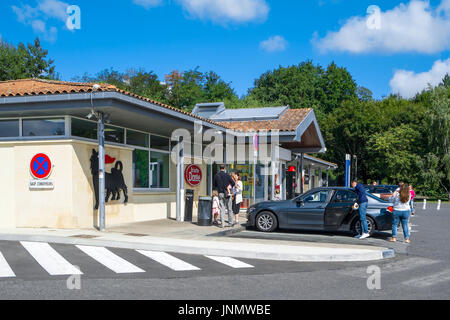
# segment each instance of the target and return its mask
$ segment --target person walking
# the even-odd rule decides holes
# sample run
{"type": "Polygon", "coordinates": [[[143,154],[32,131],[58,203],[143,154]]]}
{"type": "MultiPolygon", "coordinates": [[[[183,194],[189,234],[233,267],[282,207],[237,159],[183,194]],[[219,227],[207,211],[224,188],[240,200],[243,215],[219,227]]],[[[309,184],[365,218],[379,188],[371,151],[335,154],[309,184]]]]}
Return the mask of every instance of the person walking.
{"type": "Polygon", "coordinates": [[[361,234],[355,236],[355,238],[362,239],[368,238],[370,235],[368,229],[368,225],[366,215],[368,204],[368,200],[366,195],[366,191],[362,184],[358,183],[356,179],[352,181],[352,186],[357,194],[358,198],[357,199],[357,203],[359,207],[359,210],[358,208],[361,224],[361,234]]]}
{"type": "Polygon", "coordinates": [[[233,178],[235,182],[235,186],[233,188],[233,205],[234,221],[232,225],[233,226],[237,224],[239,224],[239,216],[241,205],[243,201],[242,192],[243,194],[243,184],[241,180],[240,179],[240,175],[238,172],[234,172],[233,174],[232,172],[232,178],[233,178]]]}
{"type": "Polygon", "coordinates": [[[214,188],[218,191],[219,195],[219,199],[221,220],[221,228],[225,228],[225,212],[227,211],[229,216],[228,221],[229,226],[231,226],[233,222],[232,200],[232,196],[230,191],[230,187],[234,187],[235,183],[228,173],[226,173],[226,167],[223,163],[220,167],[220,172],[215,175],[214,180],[214,188]]]}
{"type": "Polygon", "coordinates": [[[397,227],[400,220],[401,222],[405,240],[406,243],[410,243],[410,237],[408,225],[410,214],[410,206],[411,194],[409,190],[409,186],[406,184],[402,184],[399,191],[395,191],[393,195],[388,200],[394,204],[393,218],[392,229],[392,237],[388,240],[391,242],[397,242],[397,227]]]}
{"type": "Polygon", "coordinates": [[[411,210],[411,215],[414,216],[415,212],[414,203],[414,199],[416,195],[415,191],[414,190],[412,185],[410,183],[409,188],[411,196],[410,206],[411,210]]]}

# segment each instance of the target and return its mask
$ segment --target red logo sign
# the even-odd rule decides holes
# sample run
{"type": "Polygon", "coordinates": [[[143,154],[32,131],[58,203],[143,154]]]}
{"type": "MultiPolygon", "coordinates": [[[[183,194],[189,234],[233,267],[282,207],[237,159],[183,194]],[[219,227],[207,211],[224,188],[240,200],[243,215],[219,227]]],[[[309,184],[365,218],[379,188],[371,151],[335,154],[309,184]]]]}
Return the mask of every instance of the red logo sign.
{"type": "Polygon", "coordinates": [[[199,166],[195,165],[189,165],[185,170],[185,179],[188,184],[194,187],[199,185],[201,183],[202,177],[202,172],[199,166]]]}
{"type": "Polygon", "coordinates": [[[33,177],[37,179],[44,179],[48,178],[51,172],[52,168],[52,164],[50,159],[47,155],[40,153],[41,154],[36,154],[32,159],[30,163],[30,170],[33,177]]]}

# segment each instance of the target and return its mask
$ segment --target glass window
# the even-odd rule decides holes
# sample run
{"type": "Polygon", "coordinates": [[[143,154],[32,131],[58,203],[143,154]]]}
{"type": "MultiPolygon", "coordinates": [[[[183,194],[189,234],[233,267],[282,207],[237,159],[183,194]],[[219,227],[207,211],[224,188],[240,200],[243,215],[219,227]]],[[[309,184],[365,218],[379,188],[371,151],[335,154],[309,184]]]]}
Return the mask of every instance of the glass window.
{"type": "Polygon", "coordinates": [[[134,188],[149,188],[149,151],[136,149],[133,153],[133,166],[134,188]]]}
{"type": "Polygon", "coordinates": [[[147,134],[127,129],[127,144],[132,145],[144,147],[149,147],[149,138],[147,134]]]}
{"type": "Polygon", "coordinates": [[[315,192],[311,194],[308,194],[304,200],[305,203],[320,203],[318,202],[324,203],[328,202],[331,195],[331,191],[329,190],[323,190],[321,191],[315,192]]]}
{"type": "Polygon", "coordinates": [[[151,151],[150,162],[150,174],[151,188],[169,188],[169,158],[170,154],[162,153],[151,151]]]}
{"type": "Polygon", "coordinates": [[[19,137],[19,121],[18,119],[16,120],[0,120],[0,137],[19,137]]]}
{"type": "Polygon", "coordinates": [[[63,136],[65,133],[65,123],[64,118],[58,118],[56,119],[23,119],[22,126],[23,124],[23,136],[63,136]]]}
{"type": "Polygon", "coordinates": [[[124,142],[124,129],[122,128],[115,127],[106,125],[105,128],[105,141],[123,144],[124,142]]]}
{"type": "Polygon", "coordinates": [[[150,147],[153,149],[156,149],[169,151],[169,138],[167,138],[151,135],[150,147]]]}
{"type": "Polygon", "coordinates": [[[335,197],[334,202],[339,203],[353,203],[357,201],[357,197],[355,193],[351,191],[345,190],[338,190],[335,197]]]}
{"type": "Polygon", "coordinates": [[[95,122],[88,121],[75,118],[71,118],[71,126],[72,136],[74,136],[92,139],[96,140],[98,138],[97,135],[97,123],[95,122]]]}

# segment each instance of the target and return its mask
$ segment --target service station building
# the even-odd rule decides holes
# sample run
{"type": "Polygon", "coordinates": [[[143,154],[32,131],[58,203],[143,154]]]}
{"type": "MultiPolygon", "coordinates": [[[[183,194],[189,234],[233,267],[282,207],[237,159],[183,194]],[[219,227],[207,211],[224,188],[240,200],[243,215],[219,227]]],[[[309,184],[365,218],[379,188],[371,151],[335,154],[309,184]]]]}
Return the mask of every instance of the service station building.
{"type": "Polygon", "coordinates": [[[276,190],[280,190],[283,199],[293,198],[297,194],[328,183],[328,171],[337,168],[335,164],[313,157],[306,153],[324,153],[326,149],[313,110],[284,107],[249,109],[227,109],[223,103],[200,104],[191,113],[120,90],[113,86],[105,84],[100,85],[32,79],[0,82],[0,174],[2,181],[0,188],[0,228],[27,227],[62,228],[89,228],[98,226],[98,176],[104,174],[106,178],[105,192],[108,199],[105,209],[107,225],[162,219],[176,219],[184,222],[184,198],[187,190],[194,190],[194,220],[198,197],[212,195],[213,177],[221,163],[225,163],[229,171],[239,171],[244,185],[244,207],[260,201],[273,199],[276,190]],[[105,171],[99,170],[98,161],[99,144],[98,140],[99,122],[93,115],[104,114],[105,171]],[[207,152],[213,140],[221,145],[221,157],[215,152],[207,152]]]}

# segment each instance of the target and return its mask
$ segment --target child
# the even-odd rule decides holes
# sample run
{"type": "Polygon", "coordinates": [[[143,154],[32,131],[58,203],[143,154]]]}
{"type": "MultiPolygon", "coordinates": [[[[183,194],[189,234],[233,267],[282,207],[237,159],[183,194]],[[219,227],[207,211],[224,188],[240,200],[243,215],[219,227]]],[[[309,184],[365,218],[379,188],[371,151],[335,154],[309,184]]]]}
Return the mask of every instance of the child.
{"type": "Polygon", "coordinates": [[[213,198],[212,209],[214,219],[213,223],[214,225],[218,225],[218,223],[217,219],[220,212],[220,207],[219,209],[220,204],[217,190],[213,190],[212,194],[213,198]]]}

